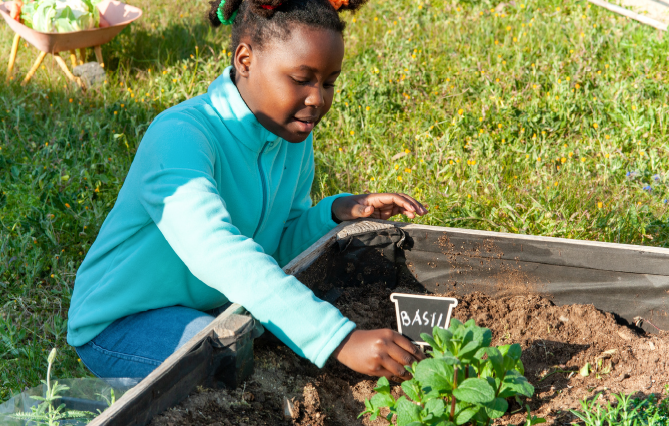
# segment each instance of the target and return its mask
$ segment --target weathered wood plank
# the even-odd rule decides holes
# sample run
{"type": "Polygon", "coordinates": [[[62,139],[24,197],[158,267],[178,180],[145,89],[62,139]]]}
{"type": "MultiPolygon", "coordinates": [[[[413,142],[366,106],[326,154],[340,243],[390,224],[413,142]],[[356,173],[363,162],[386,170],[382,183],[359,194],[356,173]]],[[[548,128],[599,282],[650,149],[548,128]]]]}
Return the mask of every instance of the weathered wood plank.
{"type": "Polygon", "coordinates": [[[136,386],[127,392],[115,403],[89,424],[93,426],[112,426],[145,425],[157,414],[181,401],[198,385],[209,376],[213,352],[212,339],[217,339],[217,331],[223,335],[224,324],[230,324],[228,318],[244,311],[240,304],[232,304],[211,323],[169,357],[155,370],[136,386]]]}
{"type": "Polygon", "coordinates": [[[655,28],[662,31],[667,31],[669,26],[667,23],[658,21],[658,20],[640,14],[630,10],[617,5],[612,4],[603,0],[587,0],[590,2],[606,9],[613,12],[632,19],[655,28]]]}

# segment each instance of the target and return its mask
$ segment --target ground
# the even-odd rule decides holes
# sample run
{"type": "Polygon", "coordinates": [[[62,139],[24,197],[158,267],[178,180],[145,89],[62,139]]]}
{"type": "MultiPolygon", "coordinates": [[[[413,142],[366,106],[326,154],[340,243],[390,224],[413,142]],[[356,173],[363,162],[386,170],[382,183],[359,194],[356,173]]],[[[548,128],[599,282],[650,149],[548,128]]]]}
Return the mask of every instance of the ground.
{"type": "MultiPolygon", "coordinates": [[[[503,3],[483,1],[403,0],[384,2],[374,0],[357,15],[347,17],[347,55],[332,111],[315,132],[316,173],[313,200],[339,192],[404,191],[429,204],[431,212],[418,223],[625,243],[665,246],[669,238],[667,225],[667,164],[669,37],[582,1],[534,0],[503,3]]],[[[203,18],[209,4],[202,0],[191,2],[140,0],[130,2],[144,10],[144,17],[103,48],[108,76],[103,86],[82,93],[68,83],[49,59],[26,88],[19,84],[38,52],[21,42],[16,70],[10,84],[0,86],[0,402],[45,377],[47,351],[56,345],[60,350],[54,377],[85,376],[87,372],[65,340],[67,313],[75,273],[115,200],[143,134],[154,116],[170,106],[202,93],[229,63],[229,29],[211,29],[203,18]]],[[[0,51],[8,53],[13,35],[5,24],[0,29],[0,51]]],[[[2,66],[0,79],[7,77],[2,66]]]]}

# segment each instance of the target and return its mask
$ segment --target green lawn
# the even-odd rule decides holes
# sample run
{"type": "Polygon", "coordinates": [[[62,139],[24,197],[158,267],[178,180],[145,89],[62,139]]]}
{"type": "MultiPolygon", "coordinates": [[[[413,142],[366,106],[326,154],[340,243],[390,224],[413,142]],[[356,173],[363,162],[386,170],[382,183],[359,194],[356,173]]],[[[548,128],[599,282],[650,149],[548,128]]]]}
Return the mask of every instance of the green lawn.
{"type": "MultiPolygon", "coordinates": [[[[317,175],[313,190],[315,200],[337,192],[400,191],[410,193],[431,206],[431,213],[418,221],[427,224],[648,245],[667,245],[667,134],[669,130],[669,37],[581,1],[521,0],[517,3],[414,1],[373,2],[350,21],[347,33],[347,57],[332,111],[316,131],[317,175]]],[[[61,348],[54,377],[82,376],[88,374],[65,341],[67,311],[76,271],[114,202],[142,136],[155,114],[203,91],[228,63],[228,29],[211,30],[204,20],[207,1],[188,2],[141,0],[132,3],[144,9],[144,17],[103,48],[108,74],[106,85],[83,93],[73,88],[50,59],[26,88],[18,84],[36,56],[36,50],[21,43],[17,73],[10,86],[0,85],[0,401],[45,377],[47,351],[54,346],[61,348]]],[[[0,51],[5,62],[13,34],[4,24],[0,31],[0,51]]],[[[0,77],[4,83],[6,69],[3,61],[0,77]]]]}

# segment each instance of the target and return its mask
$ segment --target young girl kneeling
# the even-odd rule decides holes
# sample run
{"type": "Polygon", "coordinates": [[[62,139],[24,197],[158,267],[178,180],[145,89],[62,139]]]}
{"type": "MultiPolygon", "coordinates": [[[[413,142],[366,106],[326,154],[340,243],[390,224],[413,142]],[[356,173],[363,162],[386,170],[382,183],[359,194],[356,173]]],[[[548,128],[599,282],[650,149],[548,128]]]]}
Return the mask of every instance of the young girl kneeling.
{"type": "Polygon", "coordinates": [[[411,342],[392,330],[359,330],[333,306],[319,299],[293,276],[286,275],[280,268],[343,220],[365,217],[386,218],[403,213],[411,219],[428,211],[407,194],[335,195],[312,206],[310,191],[314,175],[313,130],[332,105],[335,80],[340,75],[344,53],[342,10],[359,8],[365,0],[252,0],[231,0],[214,4],[210,15],[213,25],[232,24],[233,65],[211,84],[207,93],[166,110],[154,120],[143,139],[116,202],[78,272],[69,313],[68,340],[88,368],[99,377],[144,377],[215,318],[212,311],[232,301],[242,305],[267,329],[297,353],[321,367],[331,356],[357,372],[400,379],[410,377],[403,367],[424,356],[411,342]]]}

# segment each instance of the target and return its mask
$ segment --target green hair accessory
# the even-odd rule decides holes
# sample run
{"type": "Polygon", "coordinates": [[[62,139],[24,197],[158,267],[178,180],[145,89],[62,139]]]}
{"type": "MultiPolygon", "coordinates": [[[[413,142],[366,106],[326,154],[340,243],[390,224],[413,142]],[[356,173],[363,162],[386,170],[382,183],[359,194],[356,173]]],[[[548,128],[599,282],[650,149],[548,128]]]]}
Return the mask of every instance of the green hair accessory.
{"type": "Polygon", "coordinates": [[[223,10],[225,4],[225,0],[221,0],[221,1],[217,10],[217,18],[218,16],[220,22],[224,25],[232,25],[237,15],[238,11],[236,9],[230,18],[225,20],[223,10]]]}

